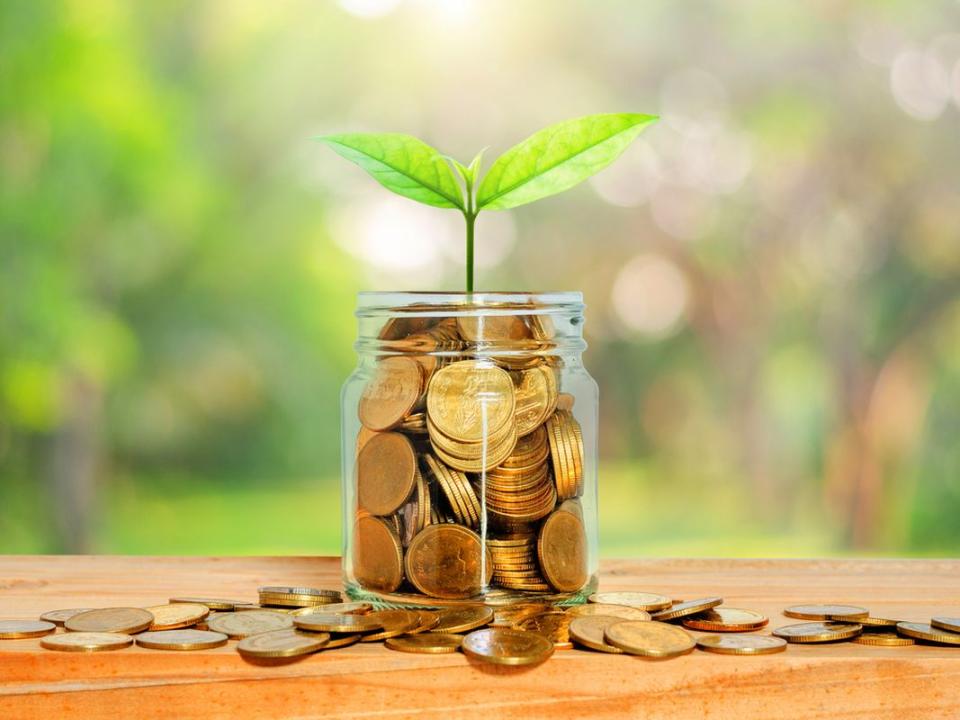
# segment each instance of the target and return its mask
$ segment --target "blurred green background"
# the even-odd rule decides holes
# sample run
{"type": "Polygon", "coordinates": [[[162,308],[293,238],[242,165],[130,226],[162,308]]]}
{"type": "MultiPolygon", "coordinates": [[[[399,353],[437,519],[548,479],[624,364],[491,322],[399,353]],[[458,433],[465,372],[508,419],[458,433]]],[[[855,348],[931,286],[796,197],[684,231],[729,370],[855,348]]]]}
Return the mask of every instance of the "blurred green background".
{"type": "Polygon", "coordinates": [[[219,0],[148,3],[34,0],[0,5],[0,552],[339,553],[338,389],[354,363],[354,293],[360,289],[459,289],[462,274],[460,217],[394,197],[309,137],[325,131],[372,130],[409,132],[464,160],[489,144],[491,156],[552,121],[603,111],[650,111],[664,118],[615,165],[569,194],[514,211],[481,215],[478,228],[479,288],[583,289],[587,303],[587,366],[601,385],[602,445],[601,485],[602,549],[606,555],[958,554],[960,539],[960,18],[954,0],[817,3],[493,0],[219,0]]]}

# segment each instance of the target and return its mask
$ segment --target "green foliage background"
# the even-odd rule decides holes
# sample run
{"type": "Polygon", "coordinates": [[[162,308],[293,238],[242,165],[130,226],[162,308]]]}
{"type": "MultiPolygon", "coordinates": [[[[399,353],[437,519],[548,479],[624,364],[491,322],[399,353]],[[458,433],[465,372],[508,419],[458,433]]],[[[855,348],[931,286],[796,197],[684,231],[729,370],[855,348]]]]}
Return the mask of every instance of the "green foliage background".
{"type": "MultiPolygon", "coordinates": [[[[722,120],[750,145],[750,171],[739,185],[721,194],[681,193],[680,218],[703,220],[687,237],[652,199],[629,208],[611,205],[588,187],[513,213],[515,242],[499,261],[477,273],[479,288],[583,289],[588,303],[588,367],[602,385],[601,511],[604,554],[791,555],[847,553],[955,554],[960,544],[960,182],[960,62],[955,35],[960,9],[954,2],[728,3],[541,2],[396,0],[379,18],[360,17],[357,2],[91,2],[39,0],[2,5],[0,20],[0,552],[329,553],[339,552],[338,388],[353,366],[354,294],[358,289],[457,289],[463,269],[452,259],[397,273],[353,251],[336,217],[341,207],[385,193],[307,137],[342,130],[407,131],[460,158],[487,144],[499,153],[541,125],[610,109],[663,113],[674,79],[708,71],[725,98],[722,120]],[[625,328],[609,288],[637,253],[667,258],[689,287],[686,312],[669,332],[653,337],[625,328]],[[892,69],[864,59],[884,31],[900,51],[931,46],[948,72],[954,98],[941,114],[924,120],[902,110],[891,91],[892,69]]],[[[664,140],[654,151],[686,152],[664,140]]]]}

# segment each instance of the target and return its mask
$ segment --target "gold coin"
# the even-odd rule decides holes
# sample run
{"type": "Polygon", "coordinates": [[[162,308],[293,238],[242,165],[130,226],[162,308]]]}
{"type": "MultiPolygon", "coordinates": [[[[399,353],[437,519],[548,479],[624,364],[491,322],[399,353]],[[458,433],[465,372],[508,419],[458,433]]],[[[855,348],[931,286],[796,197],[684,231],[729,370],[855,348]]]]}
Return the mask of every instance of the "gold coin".
{"type": "Polygon", "coordinates": [[[419,618],[419,623],[416,628],[408,632],[408,635],[418,634],[429,631],[435,628],[439,625],[441,618],[439,612],[424,610],[417,610],[419,618]]]}
{"type": "Polygon", "coordinates": [[[569,628],[573,617],[562,611],[556,610],[532,616],[519,621],[516,625],[517,629],[542,635],[554,643],[555,649],[572,649],[573,645],[570,639],[569,628]]]}
{"type": "Polygon", "coordinates": [[[799,619],[818,620],[822,621],[831,619],[840,622],[858,622],[863,618],[868,617],[869,613],[867,609],[856,606],[828,604],[807,604],[805,605],[797,605],[786,608],[783,612],[785,616],[799,619]]]}
{"type": "Polygon", "coordinates": [[[595,593],[586,599],[594,603],[604,603],[608,605],[624,605],[649,612],[655,612],[669,607],[674,603],[665,595],[657,595],[656,593],[634,592],[630,590],[621,590],[623,591],[595,593]]]}
{"type": "Polygon", "coordinates": [[[420,622],[418,611],[399,609],[377,611],[367,616],[380,624],[383,629],[362,635],[360,639],[364,642],[371,642],[384,640],[390,637],[406,634],[418,627],[420,622]]]}
{"type": "Polygon", "coordinates": [[[536,664],[544,661],[554,653],[554,644],[542,635],[509,628],[484,628],[470,633],[463,638],[461,649],[467,655],[473,658],[494,664],[515,666],[536,664]]]}
{"type": "Polygon", "coordinates": [[[440,621],[431,629],[431,633],[463,633],[487,625],[493,620],[494,612],[492,608],[479,605],[469,605],[458,607],[444,608],[438,611],[440,621]]]}
{"type": "Polygon", "coordinates": [[[300,629],[312,631],[347,633],[362,633],[382,629],[382,624],[368,615],[341,615],[324,613],[320,612],[294,617],[293,621],[295,626],[300,629]]]}
{"type": "Polygon", "coordinates": [[[246,604],[244,601],[238,601],[222,599],[199,597],[181,596],[183,597],[174,597],[169,599],[169,603],[177,603],[200,604],[207,606],[210,610],[225,611],[230,611],[234,610],[235,606],[246,604]]]}
{"type": "Polygon", "coordinates": [[[494,609],[494,617],[490,624],[495,627],[515,627],[516,623],[528,617],[548,611],[553,610],[554,606],[547,603],[520,603],[494,609]]]}
{"type": "Polygon", "coordinates": [[[66,620],[64,624],[65,629],[73,632],[116,633],[137,633],[149,628],[154,619],[152,614],[144,609],[119,607],[92,610],[77,614],[66,620]]]}
{"type": "Polygon", "coordinates": [[[330,639],[323,649],[327,650],[345,647],[359,642],[363,635],[352,633],[350,634],[330,634],[330,639]]]}
{"type": "Polygon", "coordinates": [[[899,635],[895,632],[887,631],[877,631],[873,632],[865,632],[858,636],[853,638],[853,642],[864,645],[893,647],[914,645],[916,641],[911,637],[906,637],[899,635]]]}
{"type": "Polygon", "coordinates": [[[415,449],[409,438],[399,432],[379,433],[368,442],[361,451],[357,460],[357,500],[360,507],[375,515],[385,516],[393,513],[401,507],[411,495],[416,485],[417,466],[415,449]]]}
{"type": "Polygon", "coordinates": [[[185,651],[215,648],[226,644],[228,640],[226,635],[218,632],[190,629],[174,629],[167,630],[144,632],[135,637],[137,645],[152,649],[185,651]]]}
{"type": "Polygon", "coordinates": [[[575,515],[565,511],[557,510],[550,515],[544,523],[539,534],[537,551],[539,560],[545,579],[559,592],[572,592],[578,590],[587,583],[586,537],[582,521],[575,515]]]}
{"type": "Polygon", "coordinates": [[[313,653],[329,646],[330,637],[329,633],[304,633],[292,628],[287,628],[260,633],[243,638],[237,645],[238,652],[243,656],[257,658],[284,658],[295,657],[313,653]]]}
{"type": "Polygon", "coordinates": [[[423,375],[420,365],[411,358],[403,356],[391,356],[379,361],[373,374],[365,387],[358,404],[358,415],[362,424],[371,430],[380,431],[390,430],[401,422],[415,406],[422,393],[423,375]]]}
{"type": "Polygon", "coordinates": [[[433,443],[434,437],[431,437],[432,446],[435,454],[447,465],[458,470],[465,472],[479,473],[487,471],[497,466],[511,454],[517,436],[515,426],[510,425],[511,432],[506,438],[495,445],[488,445],[478,458],[465,458],[448,452],[438,445],[433,443]]]}
{"type": "Polygon", "coordinates": [[[92,608],[76,608],[74,609],[66,609],[49,611],[44,613],[40,616],[40,620],[53,623],[59,626],[63,626],[64,622],[71,617],[81,612],[86,612],[92,608]]]}
{"type": "Polygon", "coordinates": [[[134,639],[131,635],[123,633],[99,632],[70,632],[44,637],[39,644],[46,649],[73,652],[94,652],[121,649],[132,645],[134,639]]]}
{"type": "Polygon", "coordinates": [[[39,637],[55,632],[57,626],[52,622],[40,620],[0,620],[0,639],[17,639],[39,637]]]}
{"type": "Polygon", "coordinates": [[[755,630],[765,626],[770,621],[766,617],[759,613],[749,610],[725,607],[717,607],[693,616],[683,618],[682,623],[687,628],[701,631],[716,632],[745,632],[755,630]]]}
{"type": "Polygon", "coordinates": [[[551,369],[544,366],[539,366],[531,369],[520,371],[518,381],[515,387],[515,421],[517,425],[517,433],[519,437],[528,435],[538,429],[546,419],[554,411],[557,396],[555,375],[551,369]]]}
{"type": "Polygon", "coordinates": [[[724,601],[719,597],[709,597],[673,604],[671,607],[652,614],[652,620],[661,622],[677,619],[704,612],[719,605],[724,601]]]}
{"type": "Polygon", "coordinates": [[[277,586],[265,586],[258,588],[259,595],[282,596],[292,596],[300,598],[308,598],[316,602],[327,603],[342,602],[342,594],[339,590],[320,589],[309,587],[277,586]]]}
{"type": "Polygon", "coordinates": [[[587,616],[610,616],[622,619],[642,621],[648,621],[652,618],[648,612],[629,606],[604,603],[591,603],[572,607],[566,610],[567,613],[576,617],[587,616]]]}
{"type": "Polygon", "coordinates": [[[719,654],[740,655],[761,655],[777,653],[786,650],[787,642],[781,638],[765,635],[710,635],[697,638],[697,644],[702,650],[719,654]]]}
{"type": "MultiPolygon", "coordinates": [[[[956,633],[960,633],[960,617],[954,617],[938,616],[932,618],[930,625],[934,628],[956,633]]],[[[45,619],[41,615],[41,619],[45,619]]]]}
{"type": "Polygon", "coordinates": [[[825,622],[811,622],[788,625],[773,630],[773,635],[780,637],[789,642],[800,643],[812,643],[831,642],[850,639],[862,633],[862,626],[858,624],[827,621],[825,622]]]}
{"type": "Polygon", "coordinates": [[[387,648],[403,652],[430,654],[443,654],[456,652],[459,648],[463,638],[459,635],[451,633],[430,633],[387,638],[385,644],[387,648]]]}
{"type": "Polygon", "coordinates": [[[455,599],[474,597],[492,579],[493,567],[492,557],[487,549],[487,557],[483,557],[484,550],[480,538],[472,531],[460,525],[429,525],[413,539],[406,553],[405,562],[407,579],[422,593],[439,598],[455,599]],[[486,576],[482,575],[485,566],[486,576]]]}
{"type": "Polygon", "coordinates": [[[694,638],[685,630],[677,626],[655,621],[635,621],[626,620],[607,626],[604,632],[604,641],[628,653],[653,658],[670,658],[685,654],[693,650],[695,646],[694,638]]]}
{"type": "MultiPolygon", "coordinates": [[[[316,613],[351,614],[363,615],[372,611],[373,607],[370,603],[364,602],[344,602],[340,603],[334,603],[317,606],[309,606],[292,610],[288,613],[293,617],[316,613]]],[[[249,609],[260,609],[259,606],[254,606],[249,609]]]]}
{"type": "Polygon", "coordinates": [[[285,613],[266,610],[237,613],[229,613],[218,615],[207,620],[207,626],[210,630],[225,634],[231,638],[243,638],[260,633],[293,627],[293,618],[285,613]]]}
{"type": "MultiPolygon", "coordinates": [[[[862,625],[865,629],[870,628],[895,628],[899,620],[868,616],[867,617],[855,619],[855,622],[862,625]]],[[[829,620],[839,621],[843,621],[838,618],[830,617],[829,620]]]]}
{"type": "Polygon", "coordinates": [[[577,643],[591,649],[612,654],[622,654],[622,650],[604,641],[604,633],[607,627],[615,623],[624,621],[622,617],[593,614],[572,617],[569,627],[569,635],[577,643]]]}
{"type": "Polygon", "coordinates": [[[926,623],[902,622],[897,624],[897,631],[902,635],[916,639],[939,644],[954,645],[960,645],[960,634],[941,629],[926,623]]]}
{"type": "Polygon", "coordinates": [[[149,628],[151,631],[168,630],[192,626],[199,622],[209,615],[210,609],[205,605],[199,604],[178,603],[172,604],[155,606],[144,608],[155,618],[149,628]]]}
{"type": "MultiPolygon", "coordinates": [[[[383,592],[393,592],[399,587],[403,579],[403,550],[398,534],[383,519],[372,516],[363,516],[358,519],[354,527],[353,571],[357,581],[363,587],[383,592]]],[[[416,536],[410,546],[429,529],[429,527],[416,536]]]]}
{"type": "Polygon", "coordinates": [[[512,422],[515,398],[512,380],[507,372],[485,360],[466,360],[453,363],[436,372],[430,380],[427,398],[428,419],[445,435],[460,442],[475,443],[483,441],[484,437],[494,434],[506,424],[512,422]]]}

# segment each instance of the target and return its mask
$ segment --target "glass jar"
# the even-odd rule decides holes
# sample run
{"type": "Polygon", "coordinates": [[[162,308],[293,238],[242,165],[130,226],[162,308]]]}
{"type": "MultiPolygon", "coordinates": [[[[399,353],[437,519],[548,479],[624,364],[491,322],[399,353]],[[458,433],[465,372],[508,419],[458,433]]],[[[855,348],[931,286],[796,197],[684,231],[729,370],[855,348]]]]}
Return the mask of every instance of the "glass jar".
{"type": "Polygon", "coordinates": [[[581,293],[359,293],[358,366],[346,382],[341,395],[344,583],[349,596],[384,606],[434,607],[470,601],[500,606],[527,599],[564,605],[583,602],[596,587],[598,563],[597,477],[598,386],[582,366],[583,301],[581,293]]]}

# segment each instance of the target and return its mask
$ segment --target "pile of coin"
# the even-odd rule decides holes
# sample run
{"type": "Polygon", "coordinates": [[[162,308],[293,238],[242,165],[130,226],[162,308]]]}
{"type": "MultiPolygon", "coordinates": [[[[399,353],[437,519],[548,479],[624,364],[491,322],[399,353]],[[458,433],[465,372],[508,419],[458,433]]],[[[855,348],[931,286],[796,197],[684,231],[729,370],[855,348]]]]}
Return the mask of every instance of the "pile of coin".
{"type": "Polygon", "coordinates": [[[719,596],[678,602],[658,593],[632,591],[595,593],[587,604],[565,608],[542,602],[523,602],[495,609],[480,604],[454,605],[434,610],[400,608],[377,610],[367,602],[343,602],[339,591],[299,587],[264,587],[259,590],[260,603],[201,597],[174,597],[169,603],[142,608],[63,609],[46,612],[37,620],[0,620],[0,640],[36,638],[45,649],[76,652],[114,651],[135,644],[142,648],[180,652],[220,647],[235,639],[237,652],[250,661],[294,659],[359,643],[383,642],[388,649],[406,653],[445,654],[461,651],[475,661],[505,665],[530,665],[544,661],[556,651],[576,647],[609,654],[626,654],[655,659],[675,658],[698,649],[717,654],[762,655],[785,651],[788,643],[834,643],[849,640],[871,646],[904,646],[923,643],[960,647],[960,617],[935,617],[927,624],[871,616],[865,608],[846,605],[796,605],[785,609],[784,614],[807,622],[779,627],[770,634],[758,634],[769,620],[755,611],[724,606],[719,596]]]}
{"type": "Polygon", "coordinates": [[[424,604],[435,598],[467,600],[496,590],[513,594],[571,594],[588,585],[587,539],[578,498],[583,495],[584,449],[581,427],[574,415],[572,395],[561,393],[561,365],[549,320],[530,305],[513,313],[502,307],[490,315],[456,317],[396,316],[378,332],[383,353],[372,369],[356,408],[361,425],[357,438],[355,519],[351,537],[352,575],[361,589],[381,595],[425,595],[424,604]]]}

